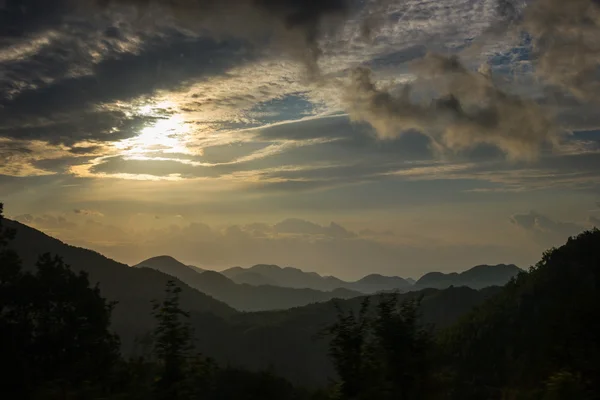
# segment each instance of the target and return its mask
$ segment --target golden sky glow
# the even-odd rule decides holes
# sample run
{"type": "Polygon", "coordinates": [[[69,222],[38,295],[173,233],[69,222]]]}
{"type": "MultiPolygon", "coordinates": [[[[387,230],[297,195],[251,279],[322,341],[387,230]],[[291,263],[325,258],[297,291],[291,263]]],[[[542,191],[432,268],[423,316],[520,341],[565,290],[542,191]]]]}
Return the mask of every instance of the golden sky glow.
{"type": "MultiPolygon", "coordinates": [[[[419,275],[420,269],[464,269],[475,263],[516,263],[523,267],[537,259],[542,250],[600,221],[600,119],[593,90],[600,85],[587,68],[600,65],[597,46],[600,29],[592,20],[585,35],[577,35],[578,14],[553,1],[561,26],[528,25],[534,38],[563,32],[570,47],[533,50],[532,43],[513,33],[494,0],[451,0],[444,2],[411,0],[379,4],[374,1],[357,2],[362,8],[335,18],[289,27],[276,12],[217,15],[182,25],[167,10],[136,19],[132,10],[116,7],[97,15],[70,15],[59,24],[31,22],[31,32],[0,40],[0,198],[8,215],[64,239],[131,263],[163,252],[198,265],[227,266],[257,262],[280,263],[343,276],[359,276],[372,266],[379,272],[419,275]],[[562,58],[573,73],[552,62],[561,51],[574,52],[592,50],[562,58]],[[297,230],[291,233],[277,230],[281,220],[297,230]],[[587,61],[583,67],[572,63],[579,57],[587,61]],[[163,247],[156,245],[159,237],[167,238],[163,247]],[[543,69],[535,58],[542,53],[543,69]]],[[[537,42],[538,47],[555,43],[549,40],[537,42]]]]}

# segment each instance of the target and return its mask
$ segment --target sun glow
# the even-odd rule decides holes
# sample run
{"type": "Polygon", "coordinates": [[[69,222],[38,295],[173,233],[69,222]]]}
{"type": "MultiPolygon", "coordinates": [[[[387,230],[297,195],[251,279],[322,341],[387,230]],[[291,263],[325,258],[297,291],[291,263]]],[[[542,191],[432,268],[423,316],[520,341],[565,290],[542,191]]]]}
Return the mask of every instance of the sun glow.
{"type": "Polygon", "coordinates": [[[190,131],[189,126],[181,116],[174,115],[167,118],[159,119],[151,125],[143,128],[140,132],[138,136],[123,140],[116,146],[121,150],[122,154],[130,156],[141,155],[149,155],[153,153],[189,153],[186,144],[190,131]]]}
{"type": "Polygon", "coordinates": [[[176,152],[180,151],[182,147],[185,148],[182,144],[185,134],[188,133],[188,128],[183,119],[179,116],[175,115],[167,119],[157,121],[154,125],[146,127],[140,131],[140,135],[135,139],[148,150],[164,150],[168,152],[176,152]]]}

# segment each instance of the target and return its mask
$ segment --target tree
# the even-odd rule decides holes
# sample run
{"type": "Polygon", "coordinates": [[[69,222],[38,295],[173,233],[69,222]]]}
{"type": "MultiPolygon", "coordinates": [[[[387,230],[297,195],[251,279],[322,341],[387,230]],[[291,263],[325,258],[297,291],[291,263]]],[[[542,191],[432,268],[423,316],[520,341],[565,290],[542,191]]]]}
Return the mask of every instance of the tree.
{"type": "Polygon", "coordinates": [[[153,306],[153,314],[157,321],[157,326],[154,332],[154,352],[161,366],[161,370],[156,389],[157,398],[174,399],[179,397],[181,390],[181,384],[184,380],[187,360],[193,347],[191,326],[184,320],[189,318],[189,314],[180,308],[180,297],[181,288],[177,287],[174,281],[170,280],[166,283],[165,298],[161,303],[155,302],[153,306]]]}
{"type": "Polygon", "coordinates": [[[341,381],[339,390],[341,399],[356,399],[363,395],[369,384],[366,377],[370,375],[369,354],[369,326],[370,322],[368,315],[370,300],[367,296],[362,303],[357,316],[353,311],[345,312],[336,304],[339,319],[327,330],[332,337],[329,348],[329,353],[332,359],[337,373],[341,381]]]}
{"type": "Polygon", "coordinates": [[[79,390],[85,387],[100,386],[119,356],[119,340],[109,329],[111,313],[114,305],[102,298],[98,287],[90,287],[87,275],[83,272],[76,274],[58,257],[53,257],[48,254],[42,255],[36,265],[36,273],[23,273],[19,258],[7,246],[13,234],[0,226],[0,342],[3,346],[2,363],[8,373],[2,375],[8,382],[3,387],[21,398],[28,398],[43,390],[49,398],[54,390],[64,393],[79,390]]]}
{"type": "Polygon", "coordinates": [[[379,362],[382,391],[380,399],[425,399],[426,391],[431,388],[430,375],[430,357],[433,346],[433,340],[431,332],[420,325],[419,320],[419,314],[420,298],[409,298],[398,305],[398,297],[396,293],[381,296],[377,309],[377,315],[373,322],[373,336],[379,362]]]}
{"type": "Polygon", "coordinates": [[[595,229],[571,238],[561,247],[545,252],[540,262],[505,286],[501,292],[483,304],[446,333],[445,346],[449,355],[448,362],[453,370],[452,378],[453,398],[462,400],[502,398],[505,393],[518,393],[521,398],[540,398],[540,392],[548,398],[596,399],[600,390],[600,327],[598,320],[600,310],[600,231],[595,229]],[[585,393],[580,398],[571,393],[585,393]]]}
{"type": "Polygon", "coordinates": [[[338,321],[328,330],[332,337],[330,344],[330,354],[341,382],[339,388],[339,397],[346,399],[408,400],[425,398],[431,387],[431,365],[430,356],[434,347],[431,332],[419,323],[419,314],[420,298],[409,298],[399,304],[397,294],[382,294],[374,312],[370,312],[370,303],[368,298],[363,301],[358,316],[351,312],[345,313],[338,308],[338,321]]]}

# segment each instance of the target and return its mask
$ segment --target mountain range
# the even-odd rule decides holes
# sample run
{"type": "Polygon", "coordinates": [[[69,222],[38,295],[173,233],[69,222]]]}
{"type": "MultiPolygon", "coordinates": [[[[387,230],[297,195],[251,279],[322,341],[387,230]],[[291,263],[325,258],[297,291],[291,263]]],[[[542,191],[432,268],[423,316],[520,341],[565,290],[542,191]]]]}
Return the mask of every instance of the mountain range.
{"type": "Polygon", "coordinates": [[[86,272],[92,285],[99,284],[102,296],[117,303],[112,318],[113,329],[121,334],[121,339],[125,348],[132,348],[135,338],[145,334],[154,327],[154,320],[150,314],[151,302],[161,298],[167,281],[172,280],[182,289],[181,296],[182,307],[192,313],[213,315],[225,317],[235,314],[236,310],[228,305],[206,294],[192,288],[184,282],[169,275],[149,268],[137,269],[115,261],[91,250],[68,245],[37,230],[15,221],[4,219],[4,227],[16,229],[16,236],[8,245],[20,255],[24,270],[34,270],[39,255],[46,253],[59,255],[76,272],[82,271],[86,272]]]}
{"type": "MultiPolygon", "coordinates": [[[[227,288],[236,285],[244,288],[246,296],[257,295],[256,289],[274,290],[270,293],[289,293],[290,288],[233,284],[228,278],[213,271],[198,271],[169,257],[155,259],[136,269],[119,263],[91,250],[71,246],[32,228],[14,221],[4,220],[5,227],[16,229],[16,236],[9,246],[18,253],[26,270],[32,270],[39,255],[45,253],[59,254],[74,272],[87,272],[91,285],[98,284],[103,297],[116,303],[112,318],[112,328],[120,337],[124,355],[144,355],[148,348],[149,334],[156,324],[151,315],[152,301],[162,299],[167,281],[172,280],[181,288],[181,307],[188,311],[197,340],[197,350],[224,365],[232,365],[258,370],[276,369],[278,373],[294,382],[309,385],[324,385],[334,376],[333,367],[327,353],[327,341],[321,333],[337,319],[338,307],[357,310],[364,298],[337,299],[284,310],[256,312],[241,312],[179,280],[175,275],[192,279],[199,275],[204,284],[223,285],[227,288]],[[169,274],[156,269],[157,265],[164,265],[168,260],[169,274]]],[[[421,297],[422,320],[438,327],[448,326],[499,291],[499,287],[491,287],[480,291],[465,287],[444,289],[429,289],[402,294],[402,297],[421,297]]],[[[282,300],[273,295],[271,308],[281,308],[282,300]]]]}
{"type": "Polygon", "coordinates": [[[259,264],[248,268],[236,267],[231,268],[221,271],[222,274],[228,277],[237,283],[245,283],[253,285],[273,285],[294,288],[309,288],[319,290],[330,291],[342,288],[363,293],[375,293],[381,291],[397,290],[403,292],[409,290],[412,285],[406,280],[399,277],[389,277],[376,274],[367,276],[357,281],[350,282],[342,280],[333,276],[322,276],[314,272],[307,272],[291,267],[281,267],[274,265],[259,264]]]}
{"type": "MultiPolygon", "coordinates": [[[[362,293],[339,287],[329,291],[322,291],[309,288],[297,288],[278,286],[271,284],[236,282],[225,275],[215,271],[205,271],[192,266],[188,266],[169,256],[159,256],[144,261],[133,267],[154,269],[178,278],[194,288],[226,303],[240,311],[258,311],[276,309],[284,309],[302,306],[312,303],[326,301],[336,298],[344,299],[358,296],[362,293]]],[[[251,271],[245,277],[252,276],[251,271]]]]}
{"type": "Polygon", "coordinates": [[[155,269],[178,278],[195,288],[242,311],[255,311],[302,306],[310,303],[324,301],[334,298],[350,298],[365,294],[394,291],[401,293],[429,288],[446,288],[452,286],[466,286],[477,289],[492,286],[502,286],[519,273],[520,269],[513,265],[480,265],[463,272],[446,274],[438,272],[428,273],[415,282],[395,276],[385,276],[378,274],[370,274],[356,281],[345,281],[333,276],[322,276],[314,272],[306,272],[295,268],[264,264],[259,264],[248,268],[234,267],[218,272],[206,270],[182,263],[170,256],[157,256],[141,262],[135,266],[155,269]]]}
{"type": "Polygon", "coordinates": [[[512,264],[499,264],[497,265],[479,265],[460,273],[455,272],[446,274],[438,272],[431,272],[426,274],[416,281],[415,286],[423,288],[425,287],[434,288],[445,288],[451,286],[467,286],[473,288],[478,289],[490,286],[503,286],[519,274],[523,270],[512,264]]]}
{"type": "Polygon", "coordinates": [[[322,276],[314,272],[305,272],[299,269],[274,265],[259,264],[248,268],[234,267],[221,271],[221,273],[236,283],[254,285],[271,285],[294,288],[308,288],[327,291],[343,288],[367,294],[385,291],[397,291],[401,292],[412,291],[427,288],[443,288],[451,286],[467,286],[473,288],[482,288],[490,286],[503,286],[522,270],[512,264],[486,265],[480,265],[459,273],[449,273],[433,272],[426,274],[417,281],[410,278],[405,279],[397,276],[385,276],[378,274],[370,274],[356,281],[345,281],[333,276],[322,276]]]}

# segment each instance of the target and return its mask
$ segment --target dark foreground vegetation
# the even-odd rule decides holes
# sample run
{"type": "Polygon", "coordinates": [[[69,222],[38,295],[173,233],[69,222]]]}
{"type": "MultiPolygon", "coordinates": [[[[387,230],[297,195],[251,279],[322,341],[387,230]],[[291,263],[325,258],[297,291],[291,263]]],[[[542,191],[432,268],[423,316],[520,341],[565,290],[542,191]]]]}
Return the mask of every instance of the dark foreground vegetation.
{"type": "MultiPolygon", "coordinates": [[[[188,323],[191,319],[181,302],[182,289],[173,280],[167,283],[162,298],[148,304],[144,314],[129,314],[131,321],[150,318],[154,321],[152,330],[136,340],[136,353],[122,354],[119,337],[111,331],[111,314],[119,305],[104,299],[100,287],[92,287],[85,272],[74,272],[58,256],[41,255],[34,271],[23,270],[19,256],[8,247],[14,232],[0,226],[0,399],[232,399],[265,400],[342,399],[347,400],[500,399],[505,400],[600,399],[600,230],[587,231],[571,239],[562,247],[548,251],[537,265],[502,288],[489,293],[488,299],[453,324],[434,326],[421,316],[427,313],[426,292],[416,296],[381,295],[338,303],[336,321],[320,331],[320,336],[329,345],[321,350],[335,368],[335,379],[304,388],[281,377],[278,369],[248,370],[218,362],[198,352],[202,347],[202,326],[188,323]]],[[[285,359],[298,350],[290,346],[280,350],[278,357],[285,359]]],[[[302,312],[312,317],[322,306],[314,304],[302,312]]],[[[264,313],[261,318],[270,319],[284,318],[279,313],[264,313]]],[[[461,304],[448,300],[448,313],[461,304]]],[[[322,367],[316,362],[306,367],[318,370],[322,367]]],[[[458,292],[435,292],[439,296],[458,292]]]]}

